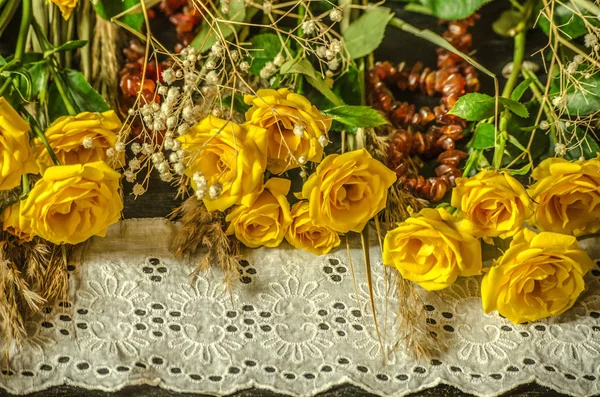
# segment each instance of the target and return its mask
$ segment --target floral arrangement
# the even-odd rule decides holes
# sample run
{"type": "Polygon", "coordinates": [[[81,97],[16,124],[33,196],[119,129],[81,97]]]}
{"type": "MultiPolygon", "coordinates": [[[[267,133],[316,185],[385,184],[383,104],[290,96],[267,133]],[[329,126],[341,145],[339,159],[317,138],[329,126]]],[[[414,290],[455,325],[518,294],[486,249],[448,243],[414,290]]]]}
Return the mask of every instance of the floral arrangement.
{"type": "Polygon", "coordinates": [[[446,29],[441,35],[413,27],[382,4],[365,1],[173,0],[78,1],[74,0],[7,0],[0,3],[0,38],[14,36],[14,48],[2,49],[0,60],[0,257],[0,328],[8,341],[19,342],[24,333],[23,319],[67,293],[67,270],[73,246],[105,233],[119,219],[127,201],[146,194],[151,183],[179,193],[171,218],[182,222],[171,251],[180,258],[203,252],[196,273],[218,265],[224,272],[225,284],[231,288],[239,275],[240,246],[275,248],[285,244],[322,256],[359,235],[370,275],[369,234],[373,224],[389,276],[397,285],[405,341],[420,354],[435,344],[421,317],[423,294],[447,288],[460,277],[481,276],[483,311],[496,311],[515,324],[558,315],[569,309],[585,288],[584,275],[595,266],[577,239],[600,232],[600,149],[598,137],[600,46],[599,7],[590,0],[512,0],[493,26],[497,34],[514,40],[514,60],[503,69],[502,92],[498,76],[475,58],[471,29],[479,18],[477,11],[491,0],[406,0],[404,9],[437,17],[446,29]],[[374,52],[386,36],[399,34],[406,40],[424,40],[436,45],[437,65],[375,62],[374,52]],[[549,40],[538,61],[525,59],[527,33],[541,29],[549,40]],[[419,106],[410,102],[416,96],[440,101],[437,106],[419,106]],[[493,92],[481,93],[484,82],[493,83],[493,92]],[[8,27],[12,20],[21,27],[13,33],[8,27]]]}

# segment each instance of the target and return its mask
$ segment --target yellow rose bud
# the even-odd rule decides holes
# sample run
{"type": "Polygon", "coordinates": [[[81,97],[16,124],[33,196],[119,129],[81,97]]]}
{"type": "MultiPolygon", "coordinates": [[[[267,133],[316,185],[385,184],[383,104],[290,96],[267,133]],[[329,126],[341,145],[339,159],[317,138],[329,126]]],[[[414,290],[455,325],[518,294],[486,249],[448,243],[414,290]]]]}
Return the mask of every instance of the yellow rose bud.
{"type": "Polygon", "coordinates": [[[272,178],[266,182],[263,189],[249,205],[242,205],[237,207],[226,216],[226,221],[230,223],[226,233],[230,235],[235,234],[236,238],[249,248],[256,248],[261,246],[270,247],[277,247],[283,240],[289,226],[292,222],[289,205],[286,196],[290,189],[291,181],[280,178],[272,178]]]}
{"type": "Polygon", "coordinates": [[[291,210],[291,214],[293,221],[286,235],[286,240],[296,248],[305,250],[318,255],[322,255],[326,254],[334,248],[340,245],[340,239],[338,234],[327,227],[316,225],[310,217],[309,212],[309,202],[302,201],[295,204],[291,210]]]}
{"type": "Polygon", "coordinates": [[[592,260],[579,246],[575,237],[551,232],[544,232],[537,234],[528,229],[524,230],[515,236],[508,249],[483,278],[481,286],[483,309],[486,313],[496,310],[502,315],[514,323],[539,320],[546,317],[559,315],[570,308],[584,289],[584,275],[594,267],[592,260]]]}
{"type": "Polygon", "coordinates": [[[190,178],[193,189],[205,189],[206,193],[202,199],[208,211],[224,211],[235,204],[242,204],[249,205],[252,197],[260,188],[263,182],[266,165],[266,135],[264,129],[250,125],[241,125],[214,117],[209,116],[189,129],[186,134],[178,138],[182,143],[182,147],[187,153],[187,162],[186,175],[190,178]],[[193,175],[199,173],[206,179],[206,186],[197,186],[193,175]],[[217,184],[222,188],[216,198],[212,198],[208,191],[217,184]]]}
{"type": "Polygon", "coordinates": [[[247,95],[243,98],[246,104],[253,105],[246,114],[247,122],[267,129],[268,139],[268,170],[273,173],[278,174],[290,169],[301,167],[300,159],[301,157],[308,161],[320,162],[323,156],[323,147],[319,140],[322,135],[326,137],[332,123],[331,118],[324,115],[304,97],[291,92],[286,87],[278,90],[264,89],[258,91],[257,96],[247,95]]]}
{"type": "Polygon", "coordinates": [[[462,215],[467,222],[463,224],[466,231],[467,227],[474,236],[487,238],[496,237],[507,238],[516,234],[533,212],[531,200],[522,184],[506,172],[490,171],[482,171],[470,178],[458,178],[455,187],[452,192],[451,205],[459,209],[462,215]]]}
{"type": "Polygon", "coordinates": [[[34,238],[33,232],[26,220],[21,215],[21,208],[23,201],[15,203],[5,209],[2,215],[2,226],[3,230],[24,241],[30,241],[34,238]]]}
{"type": "Polygon", "coordinates": [[[591,160],[571,162],[558,158],[550,158],[543,161],[532,171],[532,176],[537,182],[529,188],[529,193],[534,201],[538,203],[535,213],[530,222],[541,230],[580,236],[600,232],[600,157],[591,160]]]}
{"type": "Polygon", "coordinates": [[[20,184],[22,175],[30,173],[38,173],[38,169],[35,163],[35,158],[29,142],[29,137],[28,132],[30,128],[28,123],[24,120],[21,117],[3,97],[0,97],[0,190],[8,190],[14,188],[20,184]]]}
{"type": "Polygon", "coordinates": [[[344,233],[351,231],[360,232],[369,220],[386,207],[388,189],[396,182],[396,174],[380,162],[374,159],[364,148],[339,155],[335,154],[327,156],[305,183],[302,190],[302,197],[309,200],[310,206],[310,216],[317,225],[328,227],[337,232],[344,233]]]}
{"type": "Polygon", "coordinates": [[[119,174],[102,161],[92,163],[49,167],[44,174],[43,178],[36,183],[21,208],[21,215],[30,226],[34,234],[56,244],[66,243],[71,244],[80,243],[95,235],[104,237],[108,227],[119,220],[123,205],[119,192],[119,174]]]}
{"type": "Polygon", "coordinates": [[[64,19],[67,20],[69,19],[73,11],[77,5],[78,4],[78,0],[51,0],[52,2],[58,6],[61,12],[64,19]]]}
{"type": "Polygon", "coordinates": [[[481,243],[468,233],[464,233],[456,229],[452,215],[446,210],[441,208],[435,209],[425,208],[416,216],[409,218],[387,233],[384,241],[383,254],[383,261],[387,265],[396,267],[404,278],[416,282],[426,290],[431,291],[444,289],[454,283],[458,276],[473,276],[481,273],[482,265],[481,243]]]}
{"type": "MultiPolygon", "coordinates": [[[[117,136],[122,126],[121,122],[113,110],[101,113],[82,112],[75,116],[63,116],[54,121],[44,134],[57,157],[61,165],[69,165],[89,163],[100,161],[111,162],[106,153],[108,148],[113,148],[117,141],[117,136]],[[84,139],[91,140],[92,148],[85,148],[84,139]]],[[[47,150],[39,138],[35,139],[37,161],[42,171],[54,164],[47,150]]]]}

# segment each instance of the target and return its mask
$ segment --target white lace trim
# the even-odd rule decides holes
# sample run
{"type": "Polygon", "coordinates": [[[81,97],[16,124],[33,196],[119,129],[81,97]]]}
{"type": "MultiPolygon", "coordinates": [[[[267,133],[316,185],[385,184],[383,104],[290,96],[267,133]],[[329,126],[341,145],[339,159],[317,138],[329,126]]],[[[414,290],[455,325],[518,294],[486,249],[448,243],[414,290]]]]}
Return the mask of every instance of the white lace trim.
{"type": "MultiPolygon", "coordinates": [[[[428,327],[448,343],[449,350],[428,362],[418,362],[400,347],[394,350],[395,300],[387,299],[381,263],[374,264],[378,316],[389,358],[384,366],[371,312],[360,243],[354,241],[351,255],[358,286],[358,305],[346,248],[321,257],[289,248],[248,250],[239,282],[231,293],[223,289],[221,272],[213,270],[191,283],[189,276],[195,264],[175,260],[167,250],[175,225],[156,219],[125,221],[111,228],[106,239],[93,239],[82,263],[71,274],[71,300],[45,309],[47,315],[27,323],[29,336],[20,352],[13,352],[9,368],[0,379],[0,386],[12,393],[24,394],[64,384],[113,392],[127,385],[148,384],[182,392],[227,394],[253,386],[307,397],[346,382],[382,396],[400,396],[444,383],[479,396],[496,396],[531,381],[578,397],[600,393],[600,268],[588,273],[586,290],[573,308],[560,317],[523,325],[514,325],[496,314],[483,315],[477,278],[462,279],[447,290],[427,296],[428,327]]],[[[581,242],[594,258],[600,258],[598,238],[581,242]]],[[[375,241],[370,252],[374,261],[381,256],[375,241]]]]}

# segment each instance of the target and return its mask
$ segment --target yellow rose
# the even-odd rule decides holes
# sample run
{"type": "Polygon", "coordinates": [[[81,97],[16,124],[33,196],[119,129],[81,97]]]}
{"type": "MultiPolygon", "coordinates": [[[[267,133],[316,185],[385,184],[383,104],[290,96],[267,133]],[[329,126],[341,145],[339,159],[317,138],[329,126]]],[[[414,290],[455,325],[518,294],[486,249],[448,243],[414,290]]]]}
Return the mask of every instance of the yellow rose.
{"type": "Polygon", "coordinates": [[[29,142],[29,125],[12,107],[3,97],[0,97],[0,190],[9,190],[21,184],[21,175],[31,173],[37,173],[38,169],[35,163],[35,158],[29,142]]]}
{"type": "Polygon", "coordinates": [[[386,265],[393,266],[401,273],[404,278],[416,282],[426,290],[431,291],[444,289],[454,283],[458,276],[473,276],[481,273],[482,265],[481,243],[468,233],[463,233],[454,227],[454,219],[449,212],[441,208],[435,209],[425,208],[416,216],[409,218],[387,233],[384,241],[383,260],[386,265]]]}
{"type": "Polygon", "coordinates": [[[592,160],[571,162],[558,158],[550,158],[543,161],[532,171],[532,176],[537,182],[528,189],[533,200],[538,203],[535,213],[530,222],[543,231],[571,234],[578,236],[597,233],[600,229],[600,157],[592,160]]]}
{"type": "Polygon", "coordinates": [[[302,190],[302,198],[309,199],[310,207],[310,216],[317,225],[328,227],[337,232],[344,233],[351,231],[361,232],[368,221],[372,218],[386,206],[388,188],[396,182],[396,174],[380,162],[374,159],[365,149],[361,149],[340,155],[334,154],[327,156],[305,183],[302,190]]]}
{"type": "Polygon", "coordinates": [[[33,232],[25,219],[21,215],[21,208],[23,201],[20,201],[6,208],[2,215],[2,226],[3,230],[15,236],[24,241],[30,241],[34,238],[33,232]]]}
{"type": "Polygon", "coordinates": [[[235,204],[242,204],[249,205],[252,195],[259,191],[263,182],[266,165],[266,137],[264,129],[250,125],[241,125],[214,117],[209,116],[189,129],[187,133],[179,138],[186,153],[187,163],[186,174],[190,179],[194,189],[208,189],[218,183],[221,187],[221,194],[213,200],[208,193],[203,197],[203,201],[208,211],[224,211],[235,204]],[[198,187],[196,175],[205,178],[204,186],[198,187]]]}
{"type": "Polygon", "coordinates": [[[243,100],[253,107],[246,112],[247,123],[266,128],[268,136],[268,170],[273,173],[278,174],[290,169],[299,167],[304,161],[320,162],[323,156],[323,146],[320,141],[326,144],[327,134],[331,126],[331,118],[324,115],[304,97],[291,92],[286,87],[278,90],[266,89],[259,90],[256,96],[246,95],[243,100]]]}
{"type": "Polygon", "coordinates": [[[235,234],[236,238],[249,248],[256,248],[261,246],[270,247],[277,247],[283,240],[289,226],[292,222],[289,205],[286,196],[290,189],[291,181],[280,178],[272,178],[267,181],[262,190],[249,205],[242,205],[235,208],[226,216],[226,221],[230,223],[226,233],[230,235],[235,234]]]}
{"type": "Polygon", "coordinates": [[[506,172],[490,171],[482,171],[470,178],[457,178],[456,186],[452,192],[451,205],[459,209],[467,222],[464,224],[474,236],[487,238],[494,237],[508,238],[516,234],[522,228],[523,224],[532,214],[532,203],[523,185],[506,172]]]}
{"type": "Polygon", "coordinates": [[[496,310],[502,315],[514,323],[539,320],[546,317],[559,315],[570,308],[584,289],[584,274],[595,266],[592,261],[579,247],[575,237],[551,232],[544,232],[537,234],[528,229],[524,230],[515,236],[508,249],[483,278],[481,286],[483,309],[486,313],[496,310]]]}
{"type": "MultiPolygon", "coordinates": [[[[107,149],[114,147],[117,141],[117,136],[122,126],[121,122],[113,110],[101,113],[82,112],[75,116],[64,116],[57,119],[44,133],[49,143],[57,157],[61,165],[68,165],[81,164],[102,161],[108,162],[107,149]]],[[[39,138],[35,138],[37,161],[42,171],[54,164],[47,150],[39,138]]]]}
{"type": "Polygon", "coordinates": [[[340,245],[340,239],[338,234],[327,227],[316,225],[310,217],[309,212],[309,202],[302,201],[295,204],[291,210],[291,214],[293,221],[286,235],[286,240],[296,248],[305,250],[318,255],[322,255],[326,254],[332,249],[340,245]]]}
{"type": "Polygon", "coordinates": [[[78,4],[78,0],[51,0],[52,2],[58,6],[61,12],[64,19],[67,20],[69,19],[73,11],[77,5],[78,4]]]}
{"type": "Polygon", "coordinates": [[[84,164],[54,166],[47,169],[43,177],[34,186],[21,208],[21,215],[30,226],[34,234],[56,244],[66,243],[75,244],[85,241],[92,236],[105,236],[108,226],[118,221],[123,205],[119,192],[119,174],[102,161],[84,164]]]}

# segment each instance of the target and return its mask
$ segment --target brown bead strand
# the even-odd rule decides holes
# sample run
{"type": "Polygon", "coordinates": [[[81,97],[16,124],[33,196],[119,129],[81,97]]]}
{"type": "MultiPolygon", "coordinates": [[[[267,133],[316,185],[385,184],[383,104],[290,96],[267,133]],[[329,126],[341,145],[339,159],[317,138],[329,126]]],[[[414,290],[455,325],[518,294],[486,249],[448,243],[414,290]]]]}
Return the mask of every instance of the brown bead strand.
{"type": "MultiPolygon", "coordinates": [[[[456,149],[455,142],[463,137],[462,132],[466,125],[465,120],[447,113],[447,109],[451,108],[461,96],[468,92],[478,91],[479,85],[476,70],[457,55],[443,49],[438,49],[438,70],[433,70],[418,62],[409,69],[403,62],[396,67],[389,62],[378,62],[368,73],[367,77],[371,104],[385,112],[389,120],[397,129],[393,132],[388,150],[387,165],[396,172],[402,189],[422,198],[432,201],[440,201],[451,187],[455,186],[455,180],[462,175],[462,171],[458,168],[460,161],[467,157],[466,153],[456,149]],[[441,94],[441,103],[432,110],[428,107],[423,107],[417,110],[416,106],[407,102],[396,101],[390,88],[390,84],[404,91],[418,91],[425,95],[431,96],[441,94]],[[417,156],[424,159],[437,158],[438,165],[435,170],[436,176],[428,178],[418,175],[418,169],[414,172],[415,164],[411,156],[417,156]],[[422,133],[418,128],[428,128],[422,133]]],[[[465,53],[469,51],[472,43],[472,36],[467,31],[479,17],[475,16],[466,20],[449,22],[448,30],[442,35],[458,49],[465,53]]]]}

